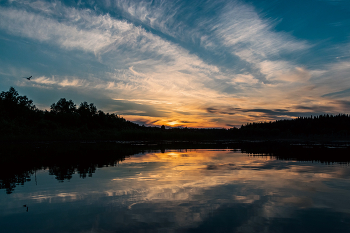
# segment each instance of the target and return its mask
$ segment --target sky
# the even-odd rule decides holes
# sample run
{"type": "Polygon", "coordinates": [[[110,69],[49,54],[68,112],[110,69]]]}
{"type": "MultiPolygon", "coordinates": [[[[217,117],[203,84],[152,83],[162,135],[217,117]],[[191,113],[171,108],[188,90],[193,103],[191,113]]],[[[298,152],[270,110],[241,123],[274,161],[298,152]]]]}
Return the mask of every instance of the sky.
{"type": "Polygon", "coordinates": [[[264,122],[312,115],[350,113],[350,1],[346,0],[240,0],[156,0],[152,1],[138,0],[66,0],[58,1],[0,0],[0,91],[6,91],[13,86],[20,94],[32,99],[39,109],[47,109],[61,98],[71,99],[78,105],[84,101],[92,103],[105,112],[115,113],[131,121],[149,126],[165,125],[170,127],[226,128],[237,127],[250,122],[264,122]],[[30,81],[22,77],[34,76],[30,81]]]}

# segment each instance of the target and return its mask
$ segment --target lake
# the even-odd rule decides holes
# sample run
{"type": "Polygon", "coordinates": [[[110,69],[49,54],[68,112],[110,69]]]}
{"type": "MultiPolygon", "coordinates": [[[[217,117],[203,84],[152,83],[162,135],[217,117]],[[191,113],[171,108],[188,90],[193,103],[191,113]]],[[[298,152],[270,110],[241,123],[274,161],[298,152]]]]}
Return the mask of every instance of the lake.
{"type": "MultiPolygon", "coordinates": [[[[243,150],[229,148],[217,149],[165,149],[133,152],[113,162],[69,165],[46,165],[32,168],[1,178],[0,201],[0,232],[152,232],[328,232],[350,232],[350,168],[347,162],[320,162],[312,160],[306,161],[290,158],[281,160],[275,156],[248,153],[243,150]]],[[[17,169],[8,167],[8,172],[17,169]]]]}

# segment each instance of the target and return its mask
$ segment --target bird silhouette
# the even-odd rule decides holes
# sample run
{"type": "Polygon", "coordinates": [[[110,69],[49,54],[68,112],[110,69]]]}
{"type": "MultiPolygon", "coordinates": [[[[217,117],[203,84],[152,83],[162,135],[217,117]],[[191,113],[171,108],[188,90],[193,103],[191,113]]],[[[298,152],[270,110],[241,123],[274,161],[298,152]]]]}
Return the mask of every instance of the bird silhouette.
{"type": "Polygon", "coordinates": [[[29,80],[33,77],[31,76],[29,77],[22,77],[28,80],[29,80]]]}

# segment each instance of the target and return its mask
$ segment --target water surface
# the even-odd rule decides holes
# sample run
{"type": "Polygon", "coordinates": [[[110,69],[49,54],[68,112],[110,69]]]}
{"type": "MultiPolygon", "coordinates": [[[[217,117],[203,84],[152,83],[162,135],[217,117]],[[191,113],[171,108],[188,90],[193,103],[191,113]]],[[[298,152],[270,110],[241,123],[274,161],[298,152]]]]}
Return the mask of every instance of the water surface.
{"type": "Polygon", "coordinates": [[[74,167],[69,176],[62,176],[61,168],[42,169],[31,171],[30,180],[18,185],[10,192],[0,189],[0,232],[319,232],[350,232],[350,226],[350,169],[346,164],[332,163],[321,163],[313,161],[279,160],[270,156],[251,156],[238,150],[224,149],[198,149],[196,150],[170,150],[139,153],[129,157],[113,166],[96,168],[84,175],[74,167]]]}

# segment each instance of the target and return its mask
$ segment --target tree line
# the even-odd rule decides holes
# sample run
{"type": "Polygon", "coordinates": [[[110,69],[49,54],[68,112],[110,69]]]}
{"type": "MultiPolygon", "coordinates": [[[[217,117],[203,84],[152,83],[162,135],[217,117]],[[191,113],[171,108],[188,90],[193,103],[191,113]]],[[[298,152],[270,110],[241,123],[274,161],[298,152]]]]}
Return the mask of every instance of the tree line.
{"type": "Polygon", "coordinates": [[[260,139],[301,139],[305,138],[346,139],[350,137],[350,117],[348,114],[328,115],[324,115],[305,117],[299,117],[295,119],[279,120],[271,122],[249,123],[238,128],[220,129],[171,128],[167,130],[164,126],[160,127],[145,127],[129,121],[115,114],[105,113],[97,108],[93,103],[82,102],[78,107],[72,100],[62,98],[50,106],[50,110],[40,110],[34,105],[33,101],[24,96],[20,96],[12,86],[8,91],[1,92],[0,97],[0,140],[4,141],[29,140],[221,140],[260,139]]]}
{"type": "Polygon", "coordinates": [[[12,87],[7,91],[0,92],[0,129],[3,136],[12,139],[23,139],[24,135],[30,138],[44,138],[48,136],[54,140],[56,134],[57,138],[68,137],[68,139],[81,138],[81,135],[89,135],[94,136],[95,131],[103,131],[135,129],[140,128],[140,126],[121,117],[115,114],[105,113],[97,108],[93,103],[82,102],[78,107],[72,100],[68,100],[64,98],[59,99],[57,102],[52,104],[49,111],[39,109],[34,105],[33,101],[24,96],[20,96],[16,89],[12,87]]]}
{"type": "Polygon", "coordinates": [[[335,115],[326,114],[322,115],[305,117],[300,117],[293,119],[283,120],[279,120],[272,122],[250,123],[243,125],[240,129],[241,132],[247,135],[251,135],[258,134],[256,135],[276,136],[280,135],[283,136],[294,135],[305,136],[318,135],[322,135],[326,137],[346,137],[350,136],[350,116],[347,114],[341,114],[335,115]]]}

